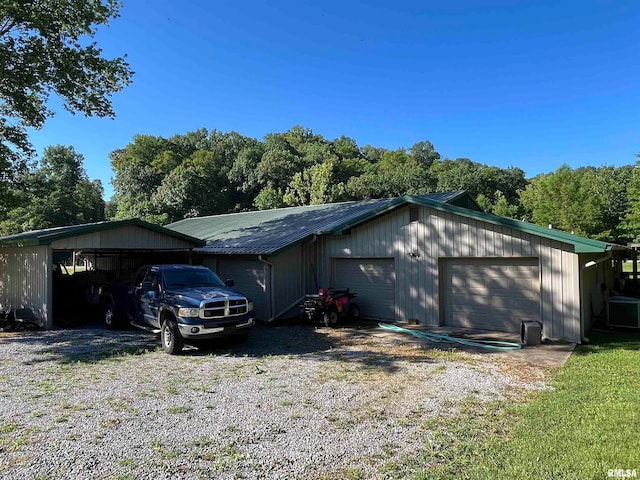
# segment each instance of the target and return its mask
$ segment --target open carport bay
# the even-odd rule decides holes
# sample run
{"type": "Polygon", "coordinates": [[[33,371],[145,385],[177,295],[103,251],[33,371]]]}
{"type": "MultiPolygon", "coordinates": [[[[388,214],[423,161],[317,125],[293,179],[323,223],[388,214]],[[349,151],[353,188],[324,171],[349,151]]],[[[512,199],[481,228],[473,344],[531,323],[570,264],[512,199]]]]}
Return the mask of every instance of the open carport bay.
{"type": "Polygon", "coordinates": [[[96,291],[101,283],[108,281],[124,281],[138,266],[148,263],[189,263],[191,249],[205,242],[137,219],[122,220],[54,228],[23,233],[0,238],[0,307],[30,308],[48,329],[55,323],[67,324],[71,319],[78,323],[86,323],[88,310],[94,310],[100,306],[96,291]],[[86,258],[92,271],[69,275],[62,271],[61,260],[78,257],[86,258]]]}
{"type": "Polygon", "coordinates": [[[190,263],[189,252],[153,251],[115,251],[103,250],[78,252],[53,250],[52,298],[53,304],[53,324],[59,326],[80,326],[100,323],[105,300],[101,296],[101,287],[110,283],[131,284],[138,268],[144,265],[163,263],[190,263]],[[73,265],[74,261],[79,264],[75,269],[73,265]]]}
{"type": "Polygon", "coordinates": [[[381,331],[373,325],[331,329],[306,326],[258,326],[244,345],[221,342],[208,351],[192,350],[177,358],[160,353],[155,336],[140,331],[110,332],[99,329],[58,330],[0,337],[0,451],[0,476],[10,479],[48,477],[65,478],[312,478],[405,478],[418,469],[427,469],[438,454],[435,426],[438,422],[463,422],[468,408],[491,415],[497,404],[521,398],[528,390],[545,388],[545,370],[506,357],[448,349],[434,349],[431,345],[381,331]]]}

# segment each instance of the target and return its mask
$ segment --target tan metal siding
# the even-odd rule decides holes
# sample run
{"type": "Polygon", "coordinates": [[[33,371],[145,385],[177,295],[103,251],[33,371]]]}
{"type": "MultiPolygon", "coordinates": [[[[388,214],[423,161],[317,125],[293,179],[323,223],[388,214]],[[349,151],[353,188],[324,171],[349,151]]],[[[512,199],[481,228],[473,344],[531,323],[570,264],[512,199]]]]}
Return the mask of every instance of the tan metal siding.
{"type": "Polygon", "coordinates": [[[330,280],[330,257],[362,256],[395,258],[397,280],[396,312],[398,321],[406,321],[414,318],[425,325],[438,325],[442,323],[440,303],[440,279],[438,273],[438,258],[446,257],[540,257],[540,272],[543,328],[549,338],[579,341],[580,305],[579,283],[580,271],[577,254],[572,253],[572,246],[515,230],[508,227],[493,225],[477,220],[469,220],[451,213],[420,207],[418,223],[409,222],[409,208],[401,208],[355,229],[348,235],[323,237],[319,240],[320,254],[318,273],[321,285],[330,280]],[[412,251],[420,256],[411,256],[412,251]]]}
{"type": "Polygon", "coordinates": [[[297,245],[276,256],[269,257],[268,261],[273,264],[274,312],[275,316],[285,315],[289,312],[290,315],[297,315],[299,311],[298,303],[305,294],[305,287],[303,279],[304,271],[302,246],[297,245]]]}
{"type": "Polygon", "coordinates": [[[11,306],[15,308],[31,308],[34,312],[45,324],[46,328],[52,328],[52,278],[50,274],[52,258],[51,250],[46,246],[1,249],[0,258],[0,305],[5,306],[11,306]]]}
{"type": "Polygon", "coordinates": [[[315,241],[305,244],[302,248],[302,253],[303,287],[304,293],[315,293],[320,288],[318,274],[319,256],[318,249],[319,241],[315,241]]]}
{"type": "Polygon", "coordinates": [[[258,319],[265,320],[269,318],[267,291],[267,266],[257,260],[223,259],[218,259],[216,272],[222,280],[232,279],[235,285],[234,288],[241,292],[252,300],[254,304],[254,310],[258,319]]]}
{"type": "Polygon", "coordinates": [[[566,282],[563,288],[563,303],[566,309],[565,314],[561,322],[564,328],[563,333],[561,338],[572,339],[577,342],[581,342],[581,337],[580,318],[581,314],[580,307],[580,264],[578,255],[566,251],[563,247],[563,272],[566,282]]]}
{"type": "Polygon", "coordinates": [[[193,247],[190,242],[158,232],[136,226],[124,226],[126,227],[117,228],[59,240],[52,242],[51,246],[53,249],[66,250],[116,249],[156,249],[160,250],[167,249],[187,249],[193,247]]]}
{"type": "Polygon", "coordinates": [[[113,272],[117,272],[121,270],[125,271],[134,272],[140,267],[141,260],[136,256],[122,255],[124,256],[99,256],[94,260],[94,255],[89,255],[90,261],[95,262],[95,268],[98,270],[113,272]]]}

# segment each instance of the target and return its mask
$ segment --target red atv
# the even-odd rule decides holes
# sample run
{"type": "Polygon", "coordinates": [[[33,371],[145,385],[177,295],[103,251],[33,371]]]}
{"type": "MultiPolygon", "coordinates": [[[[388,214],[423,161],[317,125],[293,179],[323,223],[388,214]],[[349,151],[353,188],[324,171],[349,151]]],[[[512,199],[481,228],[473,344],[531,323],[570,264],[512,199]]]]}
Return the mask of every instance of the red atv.
{"type": "Polygon", "coordinates": [[[304,301],[300,305],[308,319],[313,322],[322,320],[325,325],[329,327],[336,327],[340,316],[347,316],[353,319],[360,318],[360,310],[357,304],[351,301],[357,295],[350,292],[348,287],[346,290],[337,290],[320,288],[318,294],[307,294],[304,301]]]}

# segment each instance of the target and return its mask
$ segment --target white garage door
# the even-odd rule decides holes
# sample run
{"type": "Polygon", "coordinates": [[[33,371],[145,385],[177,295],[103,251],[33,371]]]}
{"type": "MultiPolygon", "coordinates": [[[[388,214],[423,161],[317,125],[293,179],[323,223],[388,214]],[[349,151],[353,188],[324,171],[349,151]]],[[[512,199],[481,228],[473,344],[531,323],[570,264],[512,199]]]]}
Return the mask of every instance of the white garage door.
{"type": "Polygon", "coordinates": [[[265,293],[265,265],[261,262],[249,260],[219,260],[216,271],[219,277],[224,281],[228,279],[233,279],[235,286],[233,288],[241,292],[253,301],[255,313],[258,319],[266,320],[268,318],[267,311],[267,299],[265,293]]]}
{"type": "Polygon", "coordinates": [[[538,258],[524,259],[447,259],[444,264],[444,321],[445,325],[510,332],[519,332],[522,320],[541,320],[540,288],[538,258]]]}
{"type": "Polygon", "coordinates": [[[360,306],[362,316],[376,319],[395,320],[395,290],[396,278],[393,258],[378,258],[352,259],[334,258],[332,262],[332,286],[337,289],[343,289],[347,288],[358,295],[354,301],[360,306]]]}

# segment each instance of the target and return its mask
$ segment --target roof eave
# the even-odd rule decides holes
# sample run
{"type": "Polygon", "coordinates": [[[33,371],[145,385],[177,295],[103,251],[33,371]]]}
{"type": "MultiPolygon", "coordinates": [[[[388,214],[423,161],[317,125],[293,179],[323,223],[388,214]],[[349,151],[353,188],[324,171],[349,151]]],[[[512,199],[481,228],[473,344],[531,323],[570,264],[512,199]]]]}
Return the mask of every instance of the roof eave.
{"type": "Polygon", "coordinates": [[[60,232],[44,232],[22,239],[0,241],[0,247],[18,247],[48,245],[56,241],[79,236],[126,226],[136,226],[144,228],[192,243],[195,246],[205,246],[207,242],[201,239],[177,232],[136,218],[106,222],[102,222],[60,232]]]}
{"type": "Polygon", "coordinates": [[[17,240],[9,241],[4,241],[0,242],[0,248],[24,247],[34,246],[49,245],[49,243],[42,242],[38,237],[34,239],[17,240]]]}

